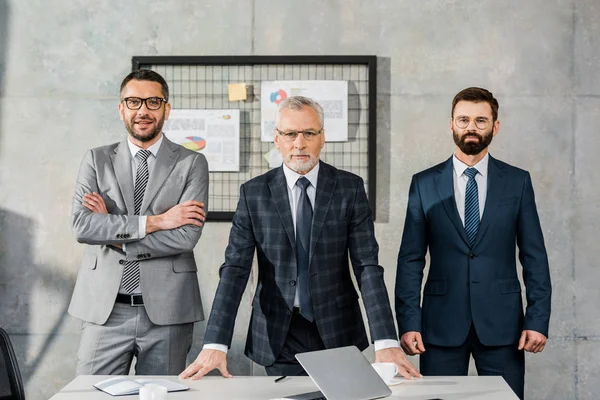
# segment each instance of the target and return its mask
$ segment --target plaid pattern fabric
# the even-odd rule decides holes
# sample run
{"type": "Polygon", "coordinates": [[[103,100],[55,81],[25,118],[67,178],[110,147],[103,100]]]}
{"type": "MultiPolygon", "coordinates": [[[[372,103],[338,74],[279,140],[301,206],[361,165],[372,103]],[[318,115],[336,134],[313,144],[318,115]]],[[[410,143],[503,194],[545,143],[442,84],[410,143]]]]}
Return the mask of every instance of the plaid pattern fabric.
{"type": "MultiPolygon", "coordinates": [[[[315,319],[322,339],[327,348],[355,345],[362,350],[369,345],[358,301],[358,297],[351,279],[349,259],[361,291],[368,318],[372,340],[397,338],[387,292],[383,277],[383,268],[378,265],[378,245],[375,239],[373,222],[362,179],[356,175],[339,170],[321,161],[316,191],[309,256],[310,289],[315,319]]],[[[234,218],[224,262],[220,270],[220,278],[205,336],[205,343],[231,344],[237,310],[248,280],[255,251],[258,259],[259,275],[246,346],[246,355],[261,365],[271,365],[281,350],[289,328],[296,288],[297,270],[295,237],[285,178],[282,168],[278,168],[245,183],[240,190],[240,198],[234,218]]]]}

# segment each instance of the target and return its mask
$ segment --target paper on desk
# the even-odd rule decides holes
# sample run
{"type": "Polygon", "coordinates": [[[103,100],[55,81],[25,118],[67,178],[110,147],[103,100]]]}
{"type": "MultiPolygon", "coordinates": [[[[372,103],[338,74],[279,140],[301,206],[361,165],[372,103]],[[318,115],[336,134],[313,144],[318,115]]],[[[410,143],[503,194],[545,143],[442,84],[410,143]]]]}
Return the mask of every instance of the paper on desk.
{"type": "Polygon", "coordinates": [[[247,98],[247,88],[245,83],[236,83],[234,84],[228,84],[228,91],[229,101],[237,101],[246,100],[247,98]]]}

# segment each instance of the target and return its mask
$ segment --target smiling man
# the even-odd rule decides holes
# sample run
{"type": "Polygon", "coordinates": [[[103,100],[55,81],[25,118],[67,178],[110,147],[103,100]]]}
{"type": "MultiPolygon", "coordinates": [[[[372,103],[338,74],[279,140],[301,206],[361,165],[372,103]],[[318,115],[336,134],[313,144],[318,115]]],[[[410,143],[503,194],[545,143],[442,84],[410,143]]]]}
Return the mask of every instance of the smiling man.
{"type": "Polygon", "coordinates": [[[201,235],[208,195],[208,166],[204,156],[170,142],[162,133],[162,127],[170,112],[168,85],[159,74],[149,70],[138,70],[129,74],[122,82],[118,109],[129,135],[121,142],[93,149],[87,152],[81,165],[72,206],[72,228],[79,242],[87,244],[69,309],[71,315],[83,320],[76,374],[128,374],[134,356],[136,373],[143,375],[174,375],[182,370],[192,341],[193,322],[203,320],[203,315],[193,250],[201,235]]]}
{"type": "Polygon", "coordinates": [[[524,351],[535,353],[543,350],[547,340],[551,301],[551,286],[547,256],[529,173],[491,157],[487,148],[500,128],[497,101],[487,89],[472,87],[459,92],[453,100],[450,126],[456,146],[455,154],[445,162],[417,174],[412,179],[403,236],[399,253],[395,293],[397,319],[403,348],[409,355],[420,354],[420,370],[425,375],[467,375],[470,355],[474,358],[479,375],[501,375],[521,399],[524,395],[524,351]],[[526,312],[523,316],[521,288],[516,269],[516,245],[522,267],[527,299],[526,312]],[[429,273],[423,292],[423,302],[421,307],[421,286],[428,249],[430,257],[429,273]]]}
{"type": "Polygon", "coordinates": [[[252,360],[265,367],[268,375],[307,375],[295,358],[297,353],[351,345],[364,350],[369,344],[348,262],[350,257],[357,282],[361,290],[378,361],[396,362],[403,376],[421,376],[406,359],[399,345],[383,276],[383,268],[378,265],[378,246],[374,236],[374,226],[362,179],[318,160],[325,143],[323,108],[309,98],[293,96],[278,105],[274,141],[282,156],[283,165],[241,185],[239,202],[234,218],[224,262],[220,269],[220,280],[205,334],[203,349],[193,363],[180,375],[197,379],[216,368],[226,377],[231,377],[227,369],[226,353],[231,344],[237,311],[251,271],[255,250],[258,258],[258,284],[252,304],[252,312],[245,353],[252,360]]]}

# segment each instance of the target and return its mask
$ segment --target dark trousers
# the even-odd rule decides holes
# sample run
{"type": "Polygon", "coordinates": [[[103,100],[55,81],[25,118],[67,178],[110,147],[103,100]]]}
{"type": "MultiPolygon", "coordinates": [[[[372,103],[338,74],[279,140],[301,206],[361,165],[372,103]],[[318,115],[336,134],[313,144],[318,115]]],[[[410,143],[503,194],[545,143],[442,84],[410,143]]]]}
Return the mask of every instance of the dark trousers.
{"type": "Polygon", "coordinates": [[[273,364],[265,367],[268,376],[306,376],[307,374],[294,356],[299,353],[326,349],[321,339],[315,322],[310,322],[304,318],[294,309],[290,327],[282,350],[273,364]]]}
{"type": "Polygon", "coordinates": [[[507,346],[485,346],[479,340],[475,330],[472,325],[466,341],[463,345],[456,347],[437,346],[430,344],[425,344],[426,351],[420,356],[420,372],[426,376],[460,376],[468,375],[468,370],[470,355],[473,355],[478,375],[483,376],[490,375],[503,377],[520,399],[524,399],[524,351],[519,351],[517,343],[507,346]]]}

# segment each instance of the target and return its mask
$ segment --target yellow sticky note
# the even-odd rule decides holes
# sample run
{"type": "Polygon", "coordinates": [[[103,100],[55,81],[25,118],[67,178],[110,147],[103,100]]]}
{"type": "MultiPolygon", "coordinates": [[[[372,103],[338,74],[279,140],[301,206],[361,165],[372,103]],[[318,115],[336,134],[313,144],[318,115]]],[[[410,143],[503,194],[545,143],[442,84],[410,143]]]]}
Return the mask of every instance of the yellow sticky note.
{"type": "Polygon", "coordinates": [[[247,98],[247,91],[246,84],[244,83],[238,83],[234,84],[228,84],[228,93],[229,101],[235,101],[246,100],[247,98]]]}

